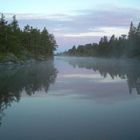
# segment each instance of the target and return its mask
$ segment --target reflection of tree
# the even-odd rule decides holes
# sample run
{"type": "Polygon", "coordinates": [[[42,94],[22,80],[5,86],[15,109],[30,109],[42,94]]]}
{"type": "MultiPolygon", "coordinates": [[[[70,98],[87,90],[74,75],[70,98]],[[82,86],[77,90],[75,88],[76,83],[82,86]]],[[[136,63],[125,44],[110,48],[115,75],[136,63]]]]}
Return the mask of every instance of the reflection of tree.
{"type": "Polygon", "coordinates": [[[23,65],[7,66],[0,66],[0,123],[4,114],[3,112],[7,107],[11,105],[12,102],[18,102],[20,99],[21,95],[23,91],[27,93],[27,95],[31,95],[30,96],[36,92],[37,91],[44,89],[46,93],[47,92],[50,84],[55,82],[55,79],[57,75],[57,70],[55,69],[52,61],[48,61],[44,62],[38,62],[30,64],[23,65]]]}
{"type": "Polygon", "coordinates": [[[107,77],[105,76],[110,75],[112,78],[113,79],[116,77],[120,77],[122,79],[127,79],[129,88],[129,92],[132,93],[132,89],[136,89],[138,95],[139,94],[140,96],[140,66],[138,61],[134,60],[125,60],[109,59],[105,59],[81,58],[78,58],[74,59],[70,59],[69,62],[74,67],[79,66],[77,67],[91,69],[95,71],[99,71],[99,72],[103,77],[107,77]]]}

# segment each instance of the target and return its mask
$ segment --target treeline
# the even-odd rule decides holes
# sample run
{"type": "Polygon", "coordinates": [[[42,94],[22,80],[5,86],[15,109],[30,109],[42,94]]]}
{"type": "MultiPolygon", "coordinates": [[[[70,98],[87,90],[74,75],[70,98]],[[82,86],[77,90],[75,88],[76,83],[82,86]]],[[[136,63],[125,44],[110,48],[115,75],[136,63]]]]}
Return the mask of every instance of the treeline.
{"type": "Polygon", "coordinates": [[[63,53],[63,55],[78,56],[87,56],[104,57],[114,57],[118,58],[122,57],[126,57],[130,58],[135,57],[140,57],[140,22],[137,27],[134,26],[132,22],[131,21],[130,29],[128,35],[122,35],[119,37],[118,38],[114,36],[113,34],[109,40],[107,36],[102,37],[99,42],[97,45],[97,43],[82,45],[77,46],[73,46],[73,48],[68,50],[63,53]]]}
{"type": "Polygon", "coordinates": [[[14,15],[12,20],[11,23],[7,23],[9,22],[5,20],[5,16],[2,14],[1,13],[0,22],[0,56],[2,56],[11,53],[18,57],[25,56],[25,55],[33,57],[43,56],[44,57],[52,57],[53,55],[54,50],[56,50],[56,46],[57,47],[55,39],[53,35],[48,33],[47,28],[46,30],[45,26],[43,30],[40,30],[31,26],[27,25],[22,29],[20,28],[17,20],[15,15],[14,15]]]}

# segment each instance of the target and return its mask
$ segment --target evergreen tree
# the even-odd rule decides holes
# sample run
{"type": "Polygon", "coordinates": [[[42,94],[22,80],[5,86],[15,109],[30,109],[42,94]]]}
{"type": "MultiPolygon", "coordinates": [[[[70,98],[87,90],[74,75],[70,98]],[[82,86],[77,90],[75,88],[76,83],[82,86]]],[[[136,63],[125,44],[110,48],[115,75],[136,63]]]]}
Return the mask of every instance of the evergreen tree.
{"type": "Polygon", "coordinates": [[[128,37],[130,40],[133,39],[134,39],[136,31],[136,27],[134,27],[133,22],[131,22],[130,27],[130,28],[129,32],[128,37]]]}
{"type": "Polygon", "coordinates": [[[7,50],[6,51],[7,46],[7,42],[8,40],[7,35],[8,37],[7,28],[7,20],[6,22],[5,17],[2,13],[1,15],[0,22],[0,51],[1,53],[5,53],[7,50]]]}
{"type": "Polygon", "coordinates": [[[28,25],[26,25],[22,31],[19,27],[19,25],[15,15],[14,14],[13,19],[11,23],[7,24],[7,20],[6,22],[5,17],[2,13],[1,15],[0,22],[0,54],[8,53],[12,53],[19,57],[22,55],[24,55],[24,52],[29,52],[27,53],[31,55],[30,56],[38,58],[39,57],[52,57],[55,50],[57,46],[56,43],[55,39],[53,35],[48,33],[47,29],[45,28],[41,31],[38,29],[28,25]]]}

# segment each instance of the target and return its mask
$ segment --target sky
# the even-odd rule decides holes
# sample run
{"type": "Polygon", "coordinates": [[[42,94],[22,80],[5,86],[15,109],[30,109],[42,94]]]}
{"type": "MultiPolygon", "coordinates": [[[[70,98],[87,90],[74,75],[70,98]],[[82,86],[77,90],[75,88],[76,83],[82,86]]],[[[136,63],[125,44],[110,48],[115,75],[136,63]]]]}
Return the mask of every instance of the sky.
{"type": "Polygon", "coordinates": [[[59,52],[65,51],[70,48],[74,45],[83,44],[93,43],[96,42],[97,44],[100,38],[105,35],[109,37],[113,34],[119,36],[122,34],[128,34],[130,23],[132,20],[136,26],[140,20],[140,0],[82,0],[0,0],[0,12],[5,14],[6,18],[10,21],[13,14],[15,14],[19,23],[22,28],[27,24],[41,29],[45,26],[50,33],[54,34],[54,35],[59,46],[57,50],[59,52]]]}

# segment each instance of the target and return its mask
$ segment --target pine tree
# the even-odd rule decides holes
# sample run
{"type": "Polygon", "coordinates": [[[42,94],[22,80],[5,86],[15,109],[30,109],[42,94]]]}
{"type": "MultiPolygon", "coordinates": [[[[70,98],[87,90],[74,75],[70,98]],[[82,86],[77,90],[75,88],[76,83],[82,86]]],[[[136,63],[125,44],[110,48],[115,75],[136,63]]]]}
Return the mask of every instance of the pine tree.
{"type": "Polygon", "coordinates": [[[136,27],[134,27],[133,22],[131,22],[130,27],[129,34],[128,32],[128,37],[129,39],[133,39],[135,37],[136,31],[136,27]]]}
{"type": "Polygon", "coordinates": [[[4,53],[6,52],[7,42],[8,40],[7,35],[8,37],[7,28],[7,20],[6,22],[5,17],[2,13],[1,15],[0,22],[0,51],[4,53]]]}

